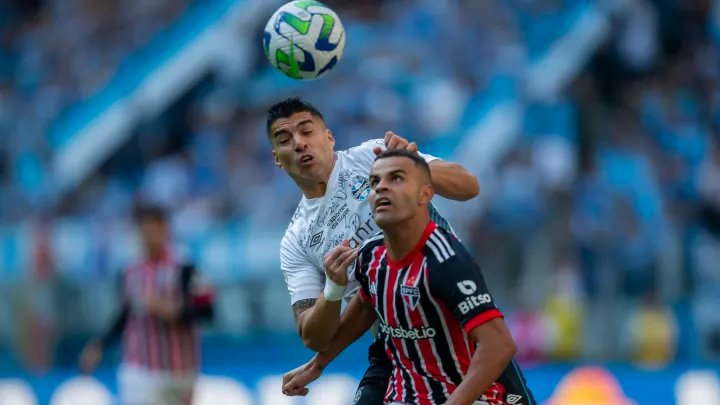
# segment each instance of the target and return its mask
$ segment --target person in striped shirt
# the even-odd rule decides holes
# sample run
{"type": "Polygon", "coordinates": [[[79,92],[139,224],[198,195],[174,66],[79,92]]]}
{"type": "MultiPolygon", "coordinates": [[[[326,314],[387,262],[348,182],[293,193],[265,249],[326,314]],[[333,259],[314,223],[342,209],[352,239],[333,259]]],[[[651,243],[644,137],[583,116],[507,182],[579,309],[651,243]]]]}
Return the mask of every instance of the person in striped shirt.
{"type": "MultiPolygon", "coordinates": [[[[378,319],[385,344],[385,349],[393,364],[393,371],[383,402],[394,405],[537,405],[527,386],[523,374],[513,359],[516,347],[500,312],[487,288],[478,265],[459,240],[433,222],[426,209],[434,194],[430,171],[425,161],[406,151],[388,150],[378,155],[369,175],[370,191],[369,198],[375,221],[382,232],[366,241],[361,247],[354,274],[362,287],[347,308],[354,316],[344,318],[329,348],[315,356],[306,376],[298,373],[283,389],[291,395],[303,395],[309,382],[318,377],[323,368],[346,347],[358,338],[378,319]]],[[[346,273],[328,274],[340,285],[348,282],[346,273]]]]}
{"type": "Polygon", "coordinates": [[[213,319],[212,290],[203,280],[194,265],[179,262],[168,249],[168,223],[165,212],[161,207],[147,205],[140,208],[136,213],[145,257],[137,263],[129,266],[122,276],[121,291],[122,302],[121,311],[107,332],[87,344],[80,357],[80,370],[86,373],[94,371],[101,361],[104,348],[122,337],[122,361],[118,373],[118,388],[121,405],[191,405],[199,363],[200,344],[197,321],[213,319]]]}

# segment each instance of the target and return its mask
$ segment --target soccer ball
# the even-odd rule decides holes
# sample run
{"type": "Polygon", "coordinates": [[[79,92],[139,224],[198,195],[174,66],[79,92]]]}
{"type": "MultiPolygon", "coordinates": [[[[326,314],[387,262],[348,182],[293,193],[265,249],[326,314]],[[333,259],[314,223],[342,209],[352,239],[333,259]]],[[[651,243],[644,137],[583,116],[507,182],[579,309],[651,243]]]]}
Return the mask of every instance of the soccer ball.
{"type": "Polygon", "coordinates": [[[275,12],[266,25],[263,38],[264,49],[268,59],[273,66],[286,75],[294,79],[307,80],[317,79],[332,70],[342,57],[345,46],[345,30],[337,14],[325,5],[317,1],[309,0],[297,0],[285,4],[275,12]]]}

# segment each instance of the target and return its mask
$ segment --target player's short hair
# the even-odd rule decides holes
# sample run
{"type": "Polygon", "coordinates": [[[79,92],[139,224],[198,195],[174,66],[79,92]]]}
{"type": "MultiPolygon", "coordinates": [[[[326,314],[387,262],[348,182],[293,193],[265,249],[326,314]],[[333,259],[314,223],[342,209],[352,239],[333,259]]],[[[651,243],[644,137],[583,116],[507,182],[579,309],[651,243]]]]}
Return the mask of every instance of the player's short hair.
{"type": "Polygon", "coordinates": [[[324,121],[324,117],[318,109],[310,103],[301,99],[298,97],[290,97],[273,105],[268,109],[266,121],[266,130],[269,136],[270,135],[271,125],[277,120],[281,118],[288,118],[294,114],[304,112],[310,113],[311,115],[324,121]]]}
{"type": "Polygon", "coordinates": [[[404,149],[387,149],[376,156],[375,161],[387,158],[396,157],[400,157],[410,159],[415,165],[415,166],[420,168],[420,171],[426,175],[428,180],[431,181],[432,179],[431,175],[431,171],[428,163],[422,157],[415,153],[408,151],[404,149]]]}
{"type": "Polygon", "coordinates": [[[138,205],[135,209],[134,216],[137,223],[147,220],[152,220],[162,222],[164,223],[168,221],[168,213],[166,209],[159,205],[155,204],[146,203],[138,205]]]}

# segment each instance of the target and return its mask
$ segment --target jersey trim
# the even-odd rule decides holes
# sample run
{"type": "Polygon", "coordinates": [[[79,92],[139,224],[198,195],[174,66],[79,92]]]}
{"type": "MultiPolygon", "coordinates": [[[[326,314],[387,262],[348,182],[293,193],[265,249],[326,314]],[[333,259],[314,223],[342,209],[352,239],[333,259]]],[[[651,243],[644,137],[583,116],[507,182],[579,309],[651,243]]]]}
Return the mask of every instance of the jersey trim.
{"type": "Polygon", "coordinates": [[[497,309],[491,309],[476,316],[466,323],[463,328],[469,334],[475,328],[491,320],[496,318],[503,317],[503,314],[497,309]]]}
{"type": "Polygon", "coordinates": [[[391,270],[399,270],[404,268],[408,266],[413,262],[415,258],[422,250],[437,227],[435,223],[430,220],[421,238],[414,248],[404,257],[397,262],[393,262],[388,255],[387,259],[388,265],[391,270]]]}

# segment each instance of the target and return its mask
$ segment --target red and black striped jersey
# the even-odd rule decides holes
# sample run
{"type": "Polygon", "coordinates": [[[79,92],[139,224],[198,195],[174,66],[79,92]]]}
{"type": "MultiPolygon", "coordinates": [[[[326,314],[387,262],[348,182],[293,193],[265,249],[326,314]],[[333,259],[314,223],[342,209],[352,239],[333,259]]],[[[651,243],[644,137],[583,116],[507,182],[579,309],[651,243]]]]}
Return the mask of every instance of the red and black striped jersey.
{"type": "MultiPolygon", "coordinates": [[[[382,234],[367,240],[360,250],[355,271],[361,286],[360,295],[372,303],[378,314],[381,337],[385,339],[385,346],[394,368],[385,401],[423,405],[444,404],[467,373],[477,344],[468,335],[471,330],[487,321],[502,316],[487,288],[479,267],[461,243],[454,236],[431,221],[415,249],[399,262],[393,262],[388,257],[382,234]]],[[[522,373],[513,360],[485,395],[477,399],[482,403],[497,405],[537,405],[527,386],[522,373]]]]}
{"type": "Polygon", "coordinates": [[[193,265],[183,265],[168,257],[158,261],[144,261],[130,266],[123,275],[122,295],[123,310],[113,330],[102,340],[109,341],[113,340],[113,335],[122,334],[123,362],[158,372],[169,372],[175,374],[188,374],[197,372],[200,361],[200,346],[198,326],[196,320],[206,316],[211,308],[212,290],[202,279],[200,274],[193,265]],[[180,319],[174,322],[168,322],[147,312],[142,301],[149,295],[153,295],[176,303],[182,310],[180,319]]]}

